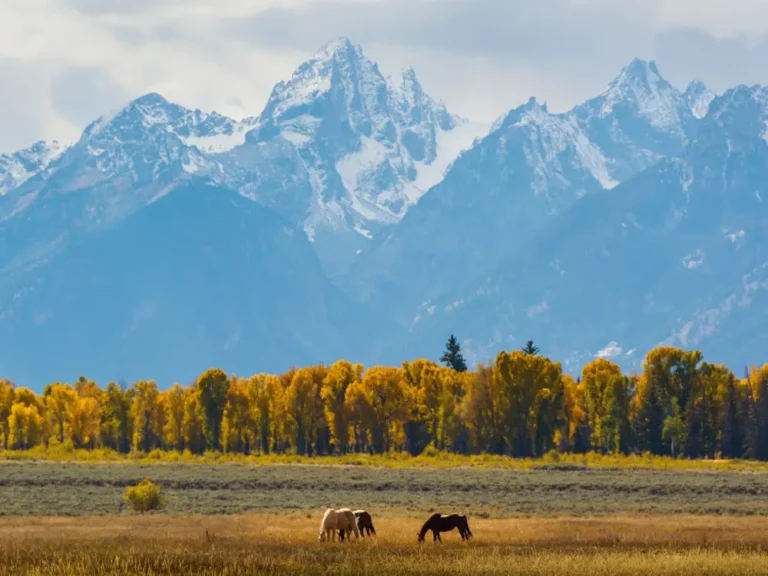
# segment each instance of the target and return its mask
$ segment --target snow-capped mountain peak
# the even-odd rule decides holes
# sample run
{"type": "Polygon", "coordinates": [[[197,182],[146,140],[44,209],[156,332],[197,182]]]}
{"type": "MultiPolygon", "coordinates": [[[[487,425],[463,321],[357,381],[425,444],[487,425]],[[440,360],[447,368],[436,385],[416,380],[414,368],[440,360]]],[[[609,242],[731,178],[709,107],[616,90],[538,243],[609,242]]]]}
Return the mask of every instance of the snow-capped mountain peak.
{"type": "Polygon", "coordinates": [[[718,126],[722,128],[727,128],[729,133],[761,137],[768,142],[768,87],[757,85],[749,86],[741,85],[727,91],[721,96],[714,98],[709,107],[708,118],[718,126]]]}
{"type": "Polygon", "coordinates": [[[532,187],[535,193],[545,193],[552,185],[553,180],[563,181],[571,168],[579,168],[590,175],[605,189],[611,189],[618,184],[609,173],[603,153],[589,138],[575,116],[568,114],[549,114],[546,102],[542,103],[532,97],[528,102],[510,113],[505,124],[511,130],[523,130],[527,135],[524,146],[528,165],[535,175],[532,187]]]}
{"type": "Polygon", "coordinates": [[[131,101],[119,110],[102,116],[86,128],[80,141],[98,140],[103,132],[109,133],[108,140],[118,132],[123,133],[127,130],[149,131],[158,130],[174,134],[185,144],[196,147],[203,152],[224,152],[245,142],[245,133],[257,123],[253,117],[239,122],[215,112],[207,113],[197,109],[192,110],[168,101],[160,94],[152,92],[131,101]]]}
{"type": "Polygon", "coordinates": [[[711,90],[701,81],[693,80],[688,86],[683,96],[685,100],[692,112],[695,118],[700,119],[704,118],[708,113],[710,104],[717,95],[711,90]]]}
{"type": "Polygon", "coordinates": [[[11,154],[0,154],[0,196],[19,186],[38,173],[46,168],[50,163],[54,161],[66,150],[66,146],[54,140],[50,142],[39,141],[28,148],[20,150],[11,154]]]}
{"type": "MultiPolygon", "coordinates": [[[[351,229],[367,240],[373,237],[376,229],[396,223],[429,188],[440,181],[447,166],[485,130],[451,115],[443,104],[432,99],[425,91],[413,69],[408,69],[395,81],[387,81],[375,63],[368,59],[361,48],[344,37],[329,42],[295,70],[290,79],[275,86],[258,124],[247,136],[248,145],[259,146],[270,143],[275,154],[298,154],[299,166],[295,173],[304,173],[313,198],[304,214],[285,214],[293,219],[302,218],[307,236],[314,241],[318,229],[340,232],[351,229]]],[[[268,196],[282,203],[282,198],[258,185],[248,185],[247,194],[256,199],[268,196]]],[[[295,186],[295,178],[285,178],[286,185],[295,186]]]]}
{"type": "Polygon", "coordinates": [[[352,55],[362,56],[362,48],[358,45],[354,44],[349,38],[341,36],[330,40],[324,45],[318,49],[308,62],[313,62],[323,60],[337,60],[346,61],[350,60],[352,55]]]}
{"type": "Polygon", "coordinates": [[[412,69],[407,69],[397,81],[389,83],[360,47],[345,38],[337,38],[319,49],[286,80],[275,85],[264,111],[257,117],[238,122],[214,112],[206,113],[176,104],[154,92],[140,96],[88,125],[78,142],[47,168],[44,175],[18,192],[21,200],[0,208],[0,212],[10,214],[27,209],[33,198],[77,191],[83,194],[67,195],[88,220],[105,226],[136,211],[161,198],[177,181],[195,174],[239,191],[243,195],[272,209],[303,229],[321,255],[339,252],[339,238],[344,238],[347,263],[375,236],[398,222],[426,191],[441,181],[448,166],[488,128],[451,115],[444,104],[431,98],[412,69]],[[327,242],[327,253],[320,245],[327,242]]]}
{"type": "Polygon", "coordinates": [[[261,116],[261,123],[266,125],[279,124],[293,132],[306,136],[314,135],[320,127],[323,114],[327,114],[332,110],[341,123],[348,123],[350,128],[369,136],[386,129],[386,119],[382,118],[386,111],[387,97],[387,85],[377,66],[364,55],[361,47],[353,44],[347,38],[339,38],[328,43],[295,70],[290,80],[281,82],[274,88],[266,108],[261,116]]]}
{"type": "Polygon", "coordinates": [[[655,129],[683,131],[679,110],[682,98],[681,93],[662,77],[655,62],[642,60],[636,58],[620,72],[617,78],[612,81],[607,89],[599,98],[601,102],[599,113],[602,118],[612,114],[616,105],[624,105],[647,120],[655,129]]]}

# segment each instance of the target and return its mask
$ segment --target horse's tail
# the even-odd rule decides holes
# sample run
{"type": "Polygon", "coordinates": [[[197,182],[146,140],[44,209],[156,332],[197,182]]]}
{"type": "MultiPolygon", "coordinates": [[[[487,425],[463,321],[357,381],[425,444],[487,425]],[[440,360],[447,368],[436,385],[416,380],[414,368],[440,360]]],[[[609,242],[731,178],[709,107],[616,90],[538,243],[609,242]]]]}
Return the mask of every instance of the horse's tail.
{"type": "Polygon", "coordinates": [[[467,533],[470,537],[473,537],[473,535],[469,527],[468,521],[466,516],[463,516],[463,519],[464,527],[467,533]]]}

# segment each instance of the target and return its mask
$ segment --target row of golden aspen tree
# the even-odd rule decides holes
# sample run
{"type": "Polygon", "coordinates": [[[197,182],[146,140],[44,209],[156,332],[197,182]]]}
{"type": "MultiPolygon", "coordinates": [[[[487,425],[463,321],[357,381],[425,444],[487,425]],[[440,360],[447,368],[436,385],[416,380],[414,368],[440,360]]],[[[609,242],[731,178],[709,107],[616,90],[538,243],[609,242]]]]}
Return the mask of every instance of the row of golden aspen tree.
{"type": "Polygon", "coordinates": [[[499,353],[493,362],[478,365],[475,370],[458,370],[425,360],[406,362],[400,367],[365,367],[345,361],[291,370],[281,375],[259,374],[245,379],[211,368],[189,386],[176,385],[162,392],[154,381],[139,381],[129,387],[110,382],[104,389],[82,376],[75,384],[50,383],[41,395],[0,380],[0,432],[5,449],[22,449],[59,444],[88,449],[108,448],[125,453],[157,450],[201,452],[208,450],[254,454],[276,453],[321,454],[404,451],[416,454],[431,446],[431,450],[536,457],[550,451],[620,453],[641,452],[695,458],[707,457],[768,459],[768,365],[751,370],[740,379],[725,366],[705,363],[700,352],[661,346],[647,354],[641,374],[625,375],[617,364],[602,358],[585,365],[578,378],[563,373],[560,364],[534,352],[516,351],[499,353]]]}

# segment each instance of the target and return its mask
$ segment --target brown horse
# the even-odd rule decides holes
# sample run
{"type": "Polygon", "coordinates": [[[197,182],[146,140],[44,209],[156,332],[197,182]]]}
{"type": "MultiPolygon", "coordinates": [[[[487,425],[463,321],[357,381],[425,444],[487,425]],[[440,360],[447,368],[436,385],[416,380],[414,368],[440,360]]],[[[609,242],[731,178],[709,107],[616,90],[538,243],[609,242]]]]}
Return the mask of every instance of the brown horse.
{"type": "Polygon", "coordinates": [[[467,541],[473,536],[469,528],[466,516],[457,514],[443,515],[435,513],[425,522],[418,534],[418,542],[424,542],[426,532],[430,530],[433,532],[433,540],[442,542],[439,532],[447,532],[457,528],[462,539],[467,541]]]}
{"type": "Polygon", "coordinates": [[[376,535],[376,532],[373,525],[371,515],[367,511],[363,510],[355,510],[354,513],[357,523],[360,534],[364,536],[365,531],[370,538],[371,534],[376,535]]]}
{"type": "MultiPolygon", "coordinates": [[[[361,537],[365,537],[366,533],[370,538],[371,534],[376,535],[375,529],[373,525],[370,513],[364,510],[355,510],[354,514],[361,537]]],[[[351,532],[351,528],[349,528],[345,531],[339,531],[339,537],[340,541],[343,541],[345,537],[351,532]]]]}

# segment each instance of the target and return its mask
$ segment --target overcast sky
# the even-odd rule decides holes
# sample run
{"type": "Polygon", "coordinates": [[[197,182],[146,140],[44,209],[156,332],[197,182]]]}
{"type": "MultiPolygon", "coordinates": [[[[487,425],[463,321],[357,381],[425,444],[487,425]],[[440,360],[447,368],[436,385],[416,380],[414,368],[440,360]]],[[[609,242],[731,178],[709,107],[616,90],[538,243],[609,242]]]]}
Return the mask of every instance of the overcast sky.
{"type": "Polygon", "coordinates": [[[488,122],[534,95],[548,102],[551,110],[563,110],[599,92],[633,56],[656,60],[663,75],[680,88],[696,77],[719,91],[740,83],[768,83],[768,0],[1,0],[0,13],[0,152],[12,151],[42,139],[74,140],[89,121],[148,91],[156,91],[183,105],[240,117],[259,114],[273,86],[329,39],[344,35],[359,43],[385,74],[394,74],[413,65],[427,90],[459,115],[488,122]]]}

